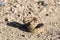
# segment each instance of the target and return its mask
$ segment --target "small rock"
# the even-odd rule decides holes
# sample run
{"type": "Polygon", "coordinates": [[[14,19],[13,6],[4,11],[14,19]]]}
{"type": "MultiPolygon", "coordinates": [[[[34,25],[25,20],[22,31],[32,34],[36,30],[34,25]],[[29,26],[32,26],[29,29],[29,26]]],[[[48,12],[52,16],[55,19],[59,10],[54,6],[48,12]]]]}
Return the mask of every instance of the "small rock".
{"type": "Polygon", "coordinates": [[[2,5],[3,7],[5,3],[4,2],[0,2],[0,8],[2,5]]]}

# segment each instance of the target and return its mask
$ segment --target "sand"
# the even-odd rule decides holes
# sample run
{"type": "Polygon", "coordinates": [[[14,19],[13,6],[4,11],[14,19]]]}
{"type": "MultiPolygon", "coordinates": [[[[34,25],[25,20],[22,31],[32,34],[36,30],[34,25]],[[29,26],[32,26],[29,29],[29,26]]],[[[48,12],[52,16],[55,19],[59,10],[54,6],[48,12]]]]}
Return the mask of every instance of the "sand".
{"type": "Polygon", "coordinates": [[[60,0],[0,0],[0,40],[60,40],[60,0]],[[34,21],[31,23],[30,23],[31,25],[32,26],[27,26],[28,27],[30,27],[35,28],[37,24],[41,23],[45,24],[39,28],[40,29],[32,30],[32,32],[26,32],[30,29],[27,30],[27,28],[22,26],[25,26],[28,24],[25,23],[31,22],[30,21],[34,18],[32,17],[36,17],[39,21],[36,25],[34,21]],[[23,25],[25,24],[26,25],[23,25]],[[42,30],[44,31],[41,31],[42,30]],[[32,33],[33,32],[35,33],[32,33]]]}

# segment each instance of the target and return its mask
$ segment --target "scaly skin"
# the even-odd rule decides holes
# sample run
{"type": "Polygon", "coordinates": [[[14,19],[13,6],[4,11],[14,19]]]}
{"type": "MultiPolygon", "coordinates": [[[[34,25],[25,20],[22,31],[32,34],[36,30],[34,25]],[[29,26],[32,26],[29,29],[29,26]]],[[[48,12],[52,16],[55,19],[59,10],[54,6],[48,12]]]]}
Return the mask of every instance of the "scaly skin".
{"type": "Polygon", "coordinates": [[[46,29],[45,25],[43,23],[39,23],[39,20],[36,18],[34,16],[33,20],[30,22],[30,25],[28,26],[29,27],[29,30],[31,33],[41,33],[44,32],[46,29]],[[39,24],[39,25],[38,25],[39,24]],[[38,27],[37,27],[38,26],[38,27]]]}

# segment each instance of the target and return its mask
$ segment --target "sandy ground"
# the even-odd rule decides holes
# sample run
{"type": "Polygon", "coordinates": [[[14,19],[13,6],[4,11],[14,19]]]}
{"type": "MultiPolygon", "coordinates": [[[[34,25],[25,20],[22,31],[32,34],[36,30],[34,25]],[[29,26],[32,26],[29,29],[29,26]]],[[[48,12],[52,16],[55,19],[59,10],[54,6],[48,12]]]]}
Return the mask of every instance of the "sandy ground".
{"type": "MultiPolygon", "coordinates": [[[[0,40],[60,40],[60,0],[0,0],[0,40]],[[33,17],[35,17],[40,21],[37,23],[43,23],[45,27],[46,28],[42,28],[41,26],[42,30],[45,30],[43,31],[38,33],[37,31],[41,31],[41,29],[37,30],[36,33],[27,32],[27,30],[23,30],[26,28],[22,28],[23,26],[22,25],[26,23],[27,23],[32,20],[33,17]]],[[[32,27],[35,26],[36,24],[33,25],[31,22],[32,27]]]]}

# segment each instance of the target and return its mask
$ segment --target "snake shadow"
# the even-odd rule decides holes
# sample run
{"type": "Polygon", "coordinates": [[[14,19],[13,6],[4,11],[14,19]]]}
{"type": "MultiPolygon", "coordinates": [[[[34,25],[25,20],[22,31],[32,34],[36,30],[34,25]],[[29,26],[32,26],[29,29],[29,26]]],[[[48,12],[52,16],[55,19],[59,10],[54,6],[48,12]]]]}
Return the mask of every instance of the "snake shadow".
{"type": "Polygon", "coordinates": [[[21,24],[17,22],[8,22],[7,25],[12,27],[17,28],[24,31],[29,32],[28,26],[30,25],[30,23],[22,24],[21,24]]]}

